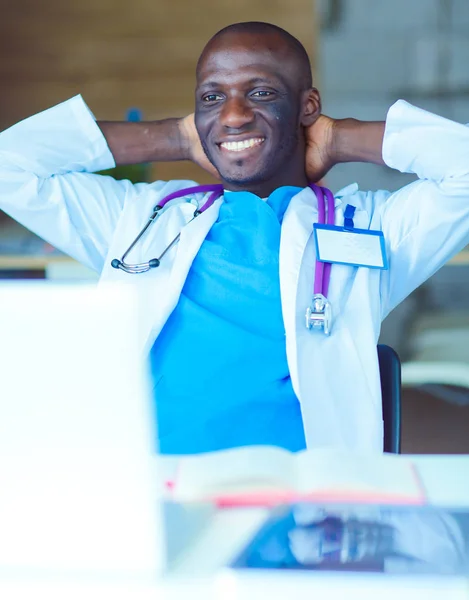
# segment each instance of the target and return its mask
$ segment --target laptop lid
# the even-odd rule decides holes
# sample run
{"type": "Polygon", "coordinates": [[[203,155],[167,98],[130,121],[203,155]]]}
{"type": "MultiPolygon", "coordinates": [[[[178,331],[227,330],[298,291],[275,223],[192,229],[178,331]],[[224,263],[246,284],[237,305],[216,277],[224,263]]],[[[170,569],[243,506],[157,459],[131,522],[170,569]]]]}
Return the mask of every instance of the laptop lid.
{"type": "Polygon", "coordinates": [[[164,559],[161,510],[158,503],[154,422],[145,363],[138,348],[135,332],[136,309],[131,287],[101,286],[86,284],[61,284],[42,282],[0,283],[0,572],[30,569],[49,572],[107,573],[133,577],[152,576],[163,568],[164,559]]]}

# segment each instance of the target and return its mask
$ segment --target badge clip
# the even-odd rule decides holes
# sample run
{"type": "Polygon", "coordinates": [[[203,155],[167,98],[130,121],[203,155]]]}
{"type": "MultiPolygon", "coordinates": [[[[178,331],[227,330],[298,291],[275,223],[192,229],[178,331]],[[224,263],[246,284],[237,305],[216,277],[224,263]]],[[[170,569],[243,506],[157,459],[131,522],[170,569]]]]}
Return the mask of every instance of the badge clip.
{"type": "Polygon", "coordinates": [[[330,302],[321,294],[314,294],[312,301],[312,305],[307,308],[305,316],[306,320],[306,328],[309,329],[323,330],[325,335],[330,335],[332,323],[332,311],[330,302]]]}

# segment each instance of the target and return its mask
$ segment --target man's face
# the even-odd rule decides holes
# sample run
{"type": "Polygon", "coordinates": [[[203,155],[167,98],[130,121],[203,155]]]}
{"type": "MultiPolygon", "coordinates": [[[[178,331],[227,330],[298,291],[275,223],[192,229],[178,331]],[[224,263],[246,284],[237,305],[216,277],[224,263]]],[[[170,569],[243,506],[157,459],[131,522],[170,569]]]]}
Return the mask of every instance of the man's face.
{"type": "Polygon", "coordinates": [[[262,37],[244,35],[220,40],[206,52],[199,65],[196,92],[195,122],[205,153],[220,173],[222,180],[233,189],[241,189],[252,184],[264,184],[277,181],[280,171],[288,170],[293,160],[305,162],[300,121],[301,107],[301,92],[293,74],[297,71],[289,58],[282,61],[282,52],[276,49],[272,40],[266,42],[262,37]]]}

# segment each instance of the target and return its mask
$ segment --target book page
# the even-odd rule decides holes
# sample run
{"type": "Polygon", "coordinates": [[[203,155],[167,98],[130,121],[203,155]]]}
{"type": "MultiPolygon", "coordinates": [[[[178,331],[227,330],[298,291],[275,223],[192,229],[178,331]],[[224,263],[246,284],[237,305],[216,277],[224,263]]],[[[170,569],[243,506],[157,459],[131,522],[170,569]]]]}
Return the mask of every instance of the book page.
{"type": "Polygon", "coordinates": [[[301,453],[297,458],[295,466],[297,471],[297,491],[301,494],[312,494],[316,496],[327,495],[334,495],[353,498],[359,500],[384,499],[423,500],[423,491],[412,463],[404,457],[398,455],[382,454],[369,454],[353,453],[340,450],[328,450],[324,449],[301,453]]]}
{"type": "Polygon", "coordinates": [[[293,491],[296,486],[296,479],[294,464],[295,456],[289,452],[280,448],[268,446],[251,446],[198,455],[183,457],[178,466],[173,489],[174,499],[181,500],[199,499],[218,495],[241,494],[245,492],[275,490],[288,490],[293,491]]]}

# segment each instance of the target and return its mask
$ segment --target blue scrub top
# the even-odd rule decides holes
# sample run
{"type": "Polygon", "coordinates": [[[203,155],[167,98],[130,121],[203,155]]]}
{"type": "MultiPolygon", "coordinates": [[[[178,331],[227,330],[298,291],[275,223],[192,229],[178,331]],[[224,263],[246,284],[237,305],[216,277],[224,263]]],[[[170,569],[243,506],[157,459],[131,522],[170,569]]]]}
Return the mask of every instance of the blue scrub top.
{"type": "Polygon", "coordinates": [[[266,202],[250,192],[226,192],[219,216],[202,245],[191,267],[178,303],[165,325],[150,354],[155,397],[160,452],[167,454],[189,454],[257,444],[269,444],[296,451],[306,448],[299,403],[292,388],[286,357],[285,331],[281,309],[279,271],[280,232],[282,219],[292,197],[301,190],[296,187],[283,187],[274,191],[266,202]]]}

